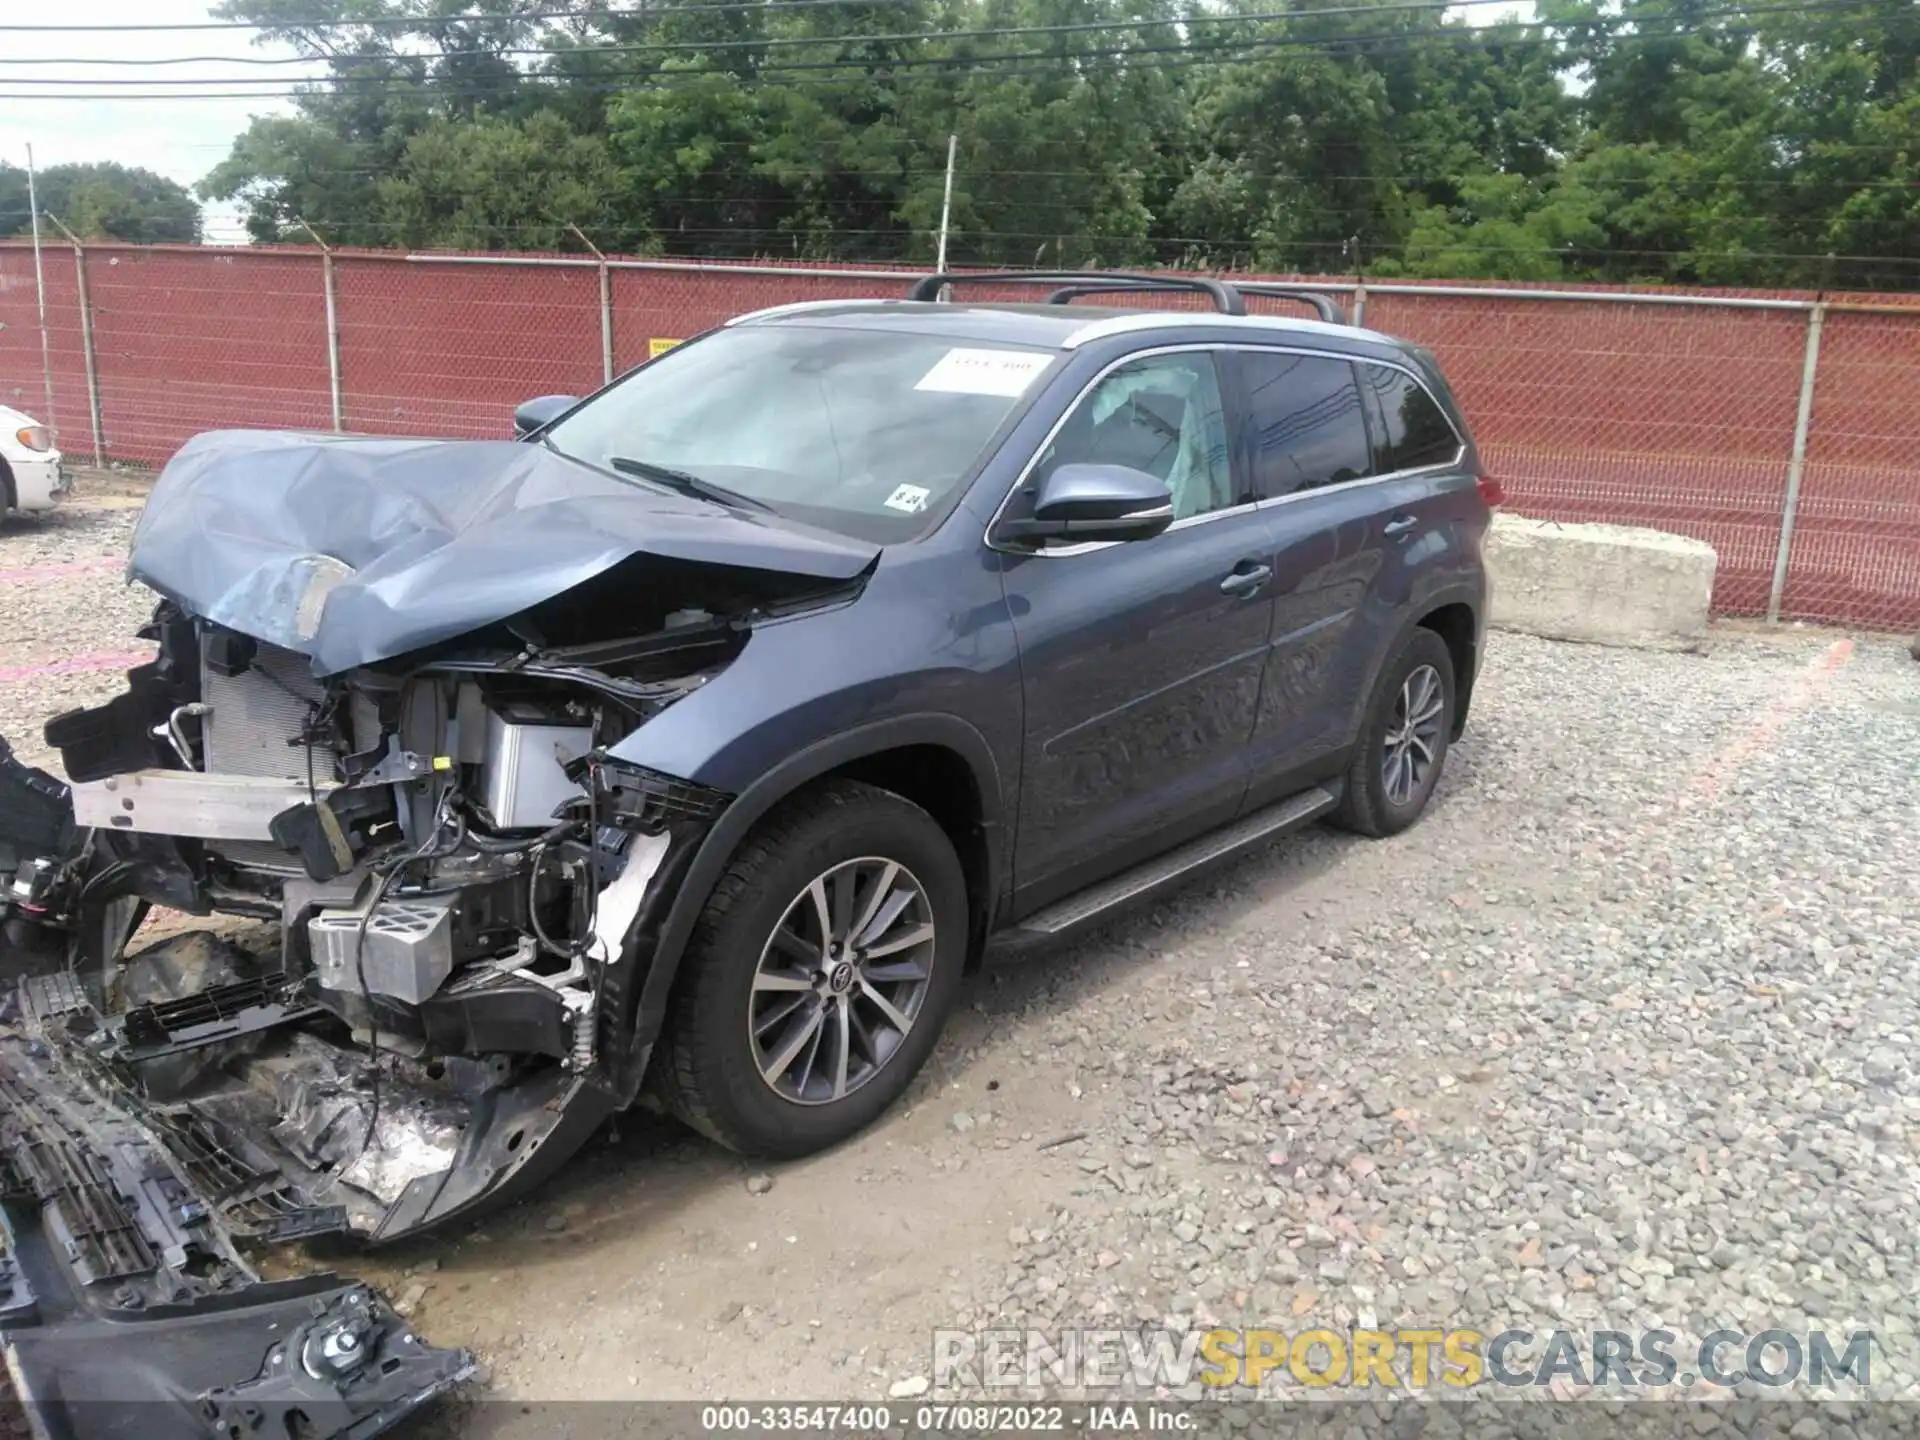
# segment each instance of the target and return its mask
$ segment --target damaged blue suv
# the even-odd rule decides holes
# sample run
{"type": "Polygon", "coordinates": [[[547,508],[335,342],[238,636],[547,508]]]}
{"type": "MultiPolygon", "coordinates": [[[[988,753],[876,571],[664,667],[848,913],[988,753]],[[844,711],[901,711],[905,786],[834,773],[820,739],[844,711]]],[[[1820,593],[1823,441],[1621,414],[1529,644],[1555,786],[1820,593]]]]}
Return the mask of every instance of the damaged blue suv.
{"type": "Polygon", "coordinates": [[[157,1143],[220,1235],[404,1234],[520,1193],[561,1164],[608,1115],[649,1096],[727,1147],[793,1157],[845,1140],[910,1084],[990,939],[1057,937],[1226,856],[1321,817],[1376,837],[1408,827],[1426,806],[1469,709],[1486,617],[1482,543],[1497,495],[1441,374],[1425,351],[1349,324],[1323,295],[1208,280],[1066,275],[1036,304],[944,299],[982,276],[931,276],[907,300],[804,303],[744,316],[650,362],[592,397],[530,400],[513,441],[450,442],[223,431],[190,442],[161,475],[133,538],[129,575],[156,592],[155,653],[113,701],[47,722],[68,781],[11,770],[36,824],[0,822],[0,862],[18,871],[0,948],[41,1059],[0,1054],[17,1084],[58,1088],[84,1073],[157,1143]],[[271,945],[206,935],[135,945],[140,915],[153,905],[267,921],[271,945]],[[1209,309],[1126,308],[1144,292],[1198,297],[1209,309]],[[1249,301],[1309,304],[1320,320],[1248,313],[1249,301]]]}

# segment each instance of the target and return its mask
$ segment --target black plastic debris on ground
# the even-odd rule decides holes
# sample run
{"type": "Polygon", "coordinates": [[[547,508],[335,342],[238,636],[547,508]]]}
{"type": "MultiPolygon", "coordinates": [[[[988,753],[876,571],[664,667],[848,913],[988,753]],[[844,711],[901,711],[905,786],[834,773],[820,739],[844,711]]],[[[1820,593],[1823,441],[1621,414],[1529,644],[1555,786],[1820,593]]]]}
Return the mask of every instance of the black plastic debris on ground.
{"type": "Polygon", "coordinates": [[[469,1353],[426,1346],[371,1287],[333,1275],[263,1282],[236,1251],[220,1215],[237,1197],[207,1194],[203,1186],[217,1173],[183,1177],[135,1117],[50,1060],[47,1048],[15,1025],[0,1035],[0,1349],[36,1432],[56,1440],[194,1440],[376,1435],[476,1372],[469,1353]]]}

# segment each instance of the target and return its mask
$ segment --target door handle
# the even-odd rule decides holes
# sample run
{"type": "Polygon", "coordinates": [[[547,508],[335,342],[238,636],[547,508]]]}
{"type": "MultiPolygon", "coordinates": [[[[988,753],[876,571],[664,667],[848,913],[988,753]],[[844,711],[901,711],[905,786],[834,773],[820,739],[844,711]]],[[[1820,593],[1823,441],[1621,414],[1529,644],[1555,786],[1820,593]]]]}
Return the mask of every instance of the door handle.
{"type": "Polygon", "coordinates": [[[1401,536],[1412,530],[1418,523],[1418,516],[1402,513],[1394,516],[1384,525],[1382,533],[1387,536],[1401,536]]]}
{"type": "Polygon", "coordinates": [[[1272,567],[1262,562],[1251,560],[1242,560],[1220,583],[1219,589],[1225,594],[1250,597],[1262,589],[1272,577],[1272,567]]]}

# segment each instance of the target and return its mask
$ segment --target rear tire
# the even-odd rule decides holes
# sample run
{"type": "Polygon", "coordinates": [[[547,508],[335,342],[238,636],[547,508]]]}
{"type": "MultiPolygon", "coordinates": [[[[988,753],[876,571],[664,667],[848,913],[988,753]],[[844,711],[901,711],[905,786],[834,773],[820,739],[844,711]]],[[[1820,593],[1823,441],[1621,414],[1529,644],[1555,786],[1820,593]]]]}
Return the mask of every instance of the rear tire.
{"type": "Polygon", "coordinates": [[[1417,628],[1381,672],[1367,709],[1340,806],[1332,818],[1340,826],[1371,837],[1383,837],[1404,831],[1421,816],[1444,768],[1456,705],[1454,671],[1450,652],[1441,637],[1430,629],[1417,628]]]}
{"type": "Polygon", "coordinates": [[[746,838],[713,891],[690,941],[668,1017],[658,1080],[668,1108],[691,1126],[734,1151],[771,1158],[795,1158],[838,1144],[867,1126],[900,1097],[929,1056],[953,1002],[967,953],[969,917],[964,873],[947,836],[926,812],[895,794],[864,784],[835,780],[779,806],[746,838]]]}

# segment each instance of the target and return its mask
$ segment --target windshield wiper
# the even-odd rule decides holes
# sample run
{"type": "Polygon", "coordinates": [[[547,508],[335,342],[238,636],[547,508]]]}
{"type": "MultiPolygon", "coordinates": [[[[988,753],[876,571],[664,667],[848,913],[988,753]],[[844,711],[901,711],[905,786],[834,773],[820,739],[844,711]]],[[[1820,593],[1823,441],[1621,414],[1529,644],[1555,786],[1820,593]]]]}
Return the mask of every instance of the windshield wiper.
{"type": "Polygon", "coordinates": [[[726,505],[744,507],[771,512],[774,508],[765,502],[706,480],[690,472],[630,457],[611,456],[607,463],[613,469],[621,473],[661,484],[680,493],[726,505]]]}

